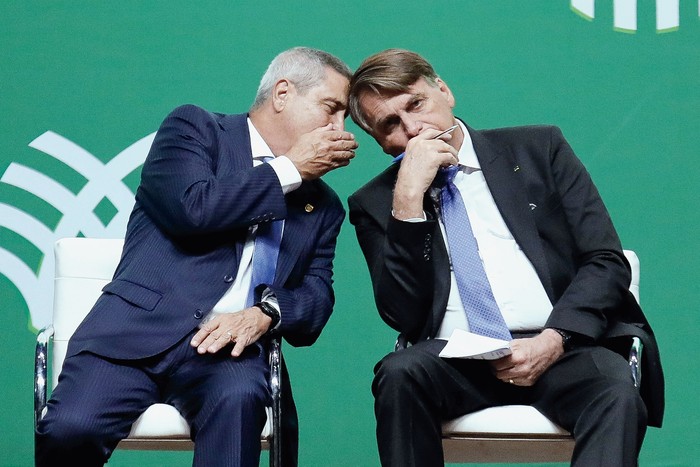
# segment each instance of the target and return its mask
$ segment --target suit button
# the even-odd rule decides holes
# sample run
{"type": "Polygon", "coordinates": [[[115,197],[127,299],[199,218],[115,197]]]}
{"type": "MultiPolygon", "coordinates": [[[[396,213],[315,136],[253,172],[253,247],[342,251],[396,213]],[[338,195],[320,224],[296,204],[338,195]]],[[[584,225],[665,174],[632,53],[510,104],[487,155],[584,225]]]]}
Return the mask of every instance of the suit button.
{"type": "Polygon", "coordinates": [[[224,276],[223,279],[225,283],[229,283],[233,282],[234,278],[230,275],[228,274],[224,276]]]}
{"type": "Polygon", "coordinates": [[[195,311],[194,316],[195,319],[201,319],[203,317],[204,313],[203,314],[202,310],[199,309],[195,311]]]}

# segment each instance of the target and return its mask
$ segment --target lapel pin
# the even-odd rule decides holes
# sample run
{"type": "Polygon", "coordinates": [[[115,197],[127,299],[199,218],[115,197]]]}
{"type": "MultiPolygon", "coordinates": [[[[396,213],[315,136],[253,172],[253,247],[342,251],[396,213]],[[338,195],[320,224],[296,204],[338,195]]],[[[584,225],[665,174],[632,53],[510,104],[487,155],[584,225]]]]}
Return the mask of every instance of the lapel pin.
{"type": "Polygon", "coordinates": [[[529,202],[529,206],[531,210],[534,210],[537,206],[536,204],[530,203],[529,202]]]}
{"type": "Polygon", "coordinates": [[[513,172],[515,172],[519,171],[520,167],[516,165],[513,170],[515,171],[513,172]]]}
{"type": "Polygon", "coordinates": [[[304,208],[304,209],[307,213],[311,213],[314,209],[314,206],[310,204],[306,204],[304,208]]]}

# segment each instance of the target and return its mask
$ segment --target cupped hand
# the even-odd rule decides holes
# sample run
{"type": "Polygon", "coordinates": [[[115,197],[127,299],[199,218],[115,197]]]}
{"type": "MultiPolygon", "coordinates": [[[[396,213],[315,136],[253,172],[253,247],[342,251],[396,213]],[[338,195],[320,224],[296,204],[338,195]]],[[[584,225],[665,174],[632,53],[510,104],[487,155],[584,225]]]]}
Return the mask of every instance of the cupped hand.
{"type": "Polygon", "coordinates": [[[408,141],[397,177],[394,193],[394,201],[393,205],[394,217],[400,220],[422,216],[423,195],[430,188],[439,168],[458,164],[458,150],[450,145],[451,134],[444,134],[437,139],[434,139],[441,131],[431,129],[424,132],[408,141]]]}
{"type": "Polygon", "coordinates": [[[299,172],[303,180],[311,180],[319,178],[331,170],[348,165],[351,159],[355,157],[355,149],[359,146],[352,133],[338,129],[332,123],[302,135],[285,155],[291,160],[299,172]]]}

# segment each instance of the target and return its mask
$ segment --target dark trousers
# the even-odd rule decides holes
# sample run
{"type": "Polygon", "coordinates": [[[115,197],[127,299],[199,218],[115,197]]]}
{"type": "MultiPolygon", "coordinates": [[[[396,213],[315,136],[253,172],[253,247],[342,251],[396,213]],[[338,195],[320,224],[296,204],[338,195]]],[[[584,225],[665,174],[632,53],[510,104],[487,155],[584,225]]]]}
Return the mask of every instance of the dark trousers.
{"type": "Polygon", "coordinates": [[[575,440],[572,466],[608,466],[612,467],[635,466],[646,429],[646,407],[633,383],[626,359],[603,347],[585,347],[569,351],[542,375],[533,387],[520,387],[501,382],[493,376],[488,362],[475,360],[443,359],[438,356],[445,344],[445,340],[428,340],[390,354],[376,365],[373,386],[377,424],[377,438],[381,462],[383,467],[428,467],[444,465],[441,436],[442,421],[492,406],[516,404],[532,405],[550,419],[572,433],[575,440]]]}
{"type": "Polygon", "coordinates": [[[270,402],[269,373],[266,354],[260,344],[251,345],[239,358],[232,358],[230,345],[216,354],[198,355],[190,345],[191,334],[169,350],[157,356],[137,361],[115,361],[87,353],[82,353],[66,359],[59,381],[47,406],[46,414],[37,427],[35,460],[37,467],[61,465],[82,466],[100,466],[105,463],[120,440],[128,436],[133,422],[153,403],[162,402],[174,405],[188,422],[195,445],[193,466],[258,466],[260,455],[260,435],[266,419],[265,408],[270,402]]]}

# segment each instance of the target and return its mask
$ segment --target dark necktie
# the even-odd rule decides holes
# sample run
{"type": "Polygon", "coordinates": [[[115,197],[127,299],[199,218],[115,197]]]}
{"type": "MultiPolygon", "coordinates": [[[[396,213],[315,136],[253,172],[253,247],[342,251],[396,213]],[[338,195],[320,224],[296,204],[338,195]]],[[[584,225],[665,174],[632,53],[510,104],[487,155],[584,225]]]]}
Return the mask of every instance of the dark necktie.
{"type": "Polygon", "coordinates": [[[490,337],[507,340],[511,340],[511,335],[495,300],[478,251],[478,246],[471,227],[461,194],[453,182],[455,175],[459,170],[459,166],[451,166],[443,170],[436,178],[444,177],[444,186],[441,190],[440,196],[441,204],[441,214],[446,232],[453,269],[455,274],[460,297],[464,306],[471,332],[490,337]]]}
{"type": "MultiPolygon", "coordinates": [[[[256,286],[263,284],[272,284],[274,280],[281,239],[282,235],[283,221],[279,220],[260,224],[258,224],[254,245],[252,264],[251,285],[246,306],[251,306],[256,302],[255,291],[256,286]]],[[[272,157],[263,159],[266,164],[272,157]]]]}

